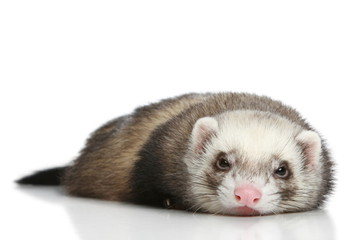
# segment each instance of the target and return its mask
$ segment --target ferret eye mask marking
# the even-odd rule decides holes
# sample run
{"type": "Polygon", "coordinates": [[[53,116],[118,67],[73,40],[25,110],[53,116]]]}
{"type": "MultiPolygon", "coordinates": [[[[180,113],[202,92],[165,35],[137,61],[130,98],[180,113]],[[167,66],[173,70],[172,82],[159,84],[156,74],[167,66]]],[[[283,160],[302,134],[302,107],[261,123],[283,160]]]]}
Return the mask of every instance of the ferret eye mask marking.
{"type": "Polygon", "coordinates": [[[215,163],[214,165],[216,170],[226,172],[230,170],[232,166],[232,164],[230,163],[226,153],[222,152],[220,152],[215,159],[215,163]]]}

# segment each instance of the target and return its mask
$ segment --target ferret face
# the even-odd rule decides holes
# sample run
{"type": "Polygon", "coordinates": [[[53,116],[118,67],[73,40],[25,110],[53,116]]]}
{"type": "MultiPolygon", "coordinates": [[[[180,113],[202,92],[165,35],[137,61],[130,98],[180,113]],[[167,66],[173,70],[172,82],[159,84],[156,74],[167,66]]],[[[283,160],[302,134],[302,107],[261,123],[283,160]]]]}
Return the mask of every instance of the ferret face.
{"type": "Polygon", "coordinates": [[[321,140],[317,133],[303,129],[299,126],[281,117],[268,113],[252,111],[233,111],[214,117],[206,117],[198,120],[193,129],[189,151],[186,161],[190,175],[192,187],[189,194],[194,203],[193,210],[220,214],[243,215],[258,215],[309,210],[316,206],[321,179],[320,175],[321,163],[321,140]]]}

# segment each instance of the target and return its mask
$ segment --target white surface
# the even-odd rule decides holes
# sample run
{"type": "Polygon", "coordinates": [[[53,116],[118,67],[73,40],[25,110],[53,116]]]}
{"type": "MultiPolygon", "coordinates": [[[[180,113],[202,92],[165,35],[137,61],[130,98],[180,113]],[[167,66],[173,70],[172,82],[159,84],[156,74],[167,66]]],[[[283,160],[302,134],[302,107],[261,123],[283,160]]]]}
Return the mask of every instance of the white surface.
{"type": "Polygon", "coordinates": [[[359,216],[359,150],[360,119],[359,115],[360,45],[360,9],[358,1],[195,1],[8,1],[0,1],[0,117],[1,201],[0,208],[2,224],[0,239],[260,239],[358,239],[358,224],[351,218],[359,216]],[[337,165],[337,188],[324,211],[285,215],[246,218],[217,216],[146,208],[116,203],[67,197],[57,188],[20,188],[13,184],[13,180],[34,170],[67,164],[76,154],[91,131],[111,118],[130,112],[134,107],[166,97],[188,92],[222,91],[226,90],[252,92],[269,95],[297,108],[327,139],[337,165]]]}

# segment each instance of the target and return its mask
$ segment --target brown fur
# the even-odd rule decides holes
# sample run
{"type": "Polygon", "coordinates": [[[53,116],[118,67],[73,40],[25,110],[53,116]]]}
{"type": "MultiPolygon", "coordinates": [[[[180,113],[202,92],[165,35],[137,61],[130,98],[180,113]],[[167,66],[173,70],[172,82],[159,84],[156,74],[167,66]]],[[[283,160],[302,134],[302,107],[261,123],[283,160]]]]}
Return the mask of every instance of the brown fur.
{"type": "Polygon", "coordinates": [[[139,108],[130,116],[121,117],[106,124],[92,134],[83,150],[72,166],[68,168],[63,178],[63,183],[67,192],[73,195],[87,197],[91,197],[112,200],[127,200],[131,191],[129,183],[130,174],[135,163],[138,159],[137,154],[153,130],[161,124],[172,118],[193,104],[205,99],[207,95],[189,94],[172,99],[168,99],[155,104],[139,108]]]}

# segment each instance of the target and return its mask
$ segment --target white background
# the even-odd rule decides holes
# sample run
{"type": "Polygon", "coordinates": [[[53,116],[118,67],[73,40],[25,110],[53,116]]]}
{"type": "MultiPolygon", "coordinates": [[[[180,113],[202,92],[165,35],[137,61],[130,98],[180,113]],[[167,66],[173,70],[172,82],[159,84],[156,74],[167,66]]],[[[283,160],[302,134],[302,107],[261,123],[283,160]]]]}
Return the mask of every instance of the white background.
{"type": "Polygon", "coordinates": [[[359,239],[358,223],[352,220],[360,215],[359,204],[359,150],[360,119],[359,115],[360,45],[360,1],[316,1],[210,1],[185,0],[117,1],[38,1],[2,0],[0,4],[0,126],[1,196],[0,201],[1,239],[222,239],[359,239]],[[297,108],[327,140],[337,164],[337,189],[323,211],[255,218],[227,217],[152,209],[109,202],[81,199],[65,196],[59,188],[26,188],[15,186],[13,180],[35,170],[68,164],[76,155],[90,132],[110,119],[132,111],[137,106],[182,93],[227,91],[250,92],[271,96],[297,108]]]}

